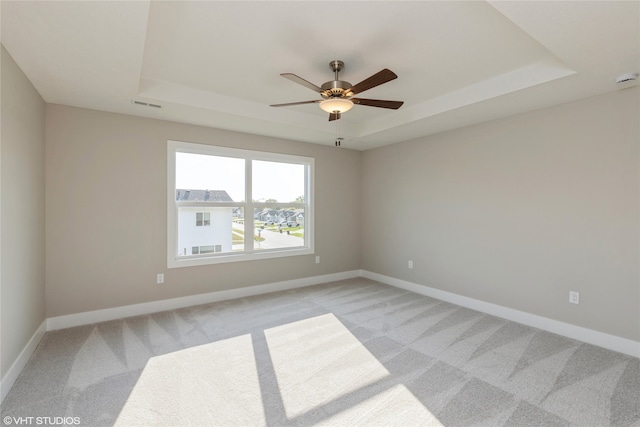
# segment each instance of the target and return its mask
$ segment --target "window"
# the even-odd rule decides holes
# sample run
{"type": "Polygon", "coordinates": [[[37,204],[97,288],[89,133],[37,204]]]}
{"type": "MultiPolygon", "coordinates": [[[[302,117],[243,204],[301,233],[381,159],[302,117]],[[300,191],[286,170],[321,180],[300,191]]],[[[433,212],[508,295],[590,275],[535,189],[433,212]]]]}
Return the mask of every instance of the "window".
{"type": "Polygon", "coordinates": [[[197,213],[196,214],[196,226],[210,226],[210,212],[199,212],[197,213]]]}
{"type": "Polygon", "coordinates": [[[206,246],[196,246],[192,247],[192,255],[203,254],[221,252],[222,245],[208,245],[206,246]]]}
{"type": "Polygon", "coordinates": [[[168,264],[170,268],[308,254],[313,253],[313,158],[236,149],[174,141],[168,141],[168,198],[167,202],[168,222],[168,264]]]}

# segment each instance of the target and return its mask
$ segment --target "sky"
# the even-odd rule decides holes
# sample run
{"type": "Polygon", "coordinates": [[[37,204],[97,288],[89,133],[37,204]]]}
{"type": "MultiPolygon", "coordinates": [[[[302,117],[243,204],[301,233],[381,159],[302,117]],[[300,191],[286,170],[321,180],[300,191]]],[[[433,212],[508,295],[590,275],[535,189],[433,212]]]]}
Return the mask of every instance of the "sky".
{"type": "MultiPolygon", "coordinates": [[[[244,189],[245,185],[244,168],[245,160],[232,158],[207,155],[184,153],[176,153],[176,188],[185,189],[225,190],[235,202],[245,200],[244,189]]],[[[253,160],[253,200],[275,199],[279,202],[289,202],[304,194],[304,166],[302,165],[253,160]]]]}

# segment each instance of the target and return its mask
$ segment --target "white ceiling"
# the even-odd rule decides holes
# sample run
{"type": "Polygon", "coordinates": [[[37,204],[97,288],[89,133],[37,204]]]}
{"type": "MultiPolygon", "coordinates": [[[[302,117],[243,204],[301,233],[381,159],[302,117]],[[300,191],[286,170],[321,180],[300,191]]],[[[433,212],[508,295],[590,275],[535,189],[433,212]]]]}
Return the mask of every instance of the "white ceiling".
{"type": "Polygon", "coordinates": [[[177,1],[107,1],[101,2],[1,1],[1,42],[47,102],[182,122],[333,146],[336,135],[346,138],[342,146],[362,150],[637,85],[638,81],[617,86],[615,79],[619,74],[640,72],[640,2],[522,1],[507,2],[399,1],[177,1]],[[318,94],[279,76],[283,72],[293,73],[317,85],[334,79],[328,63],[336,58],[346,62],[340,78],[355,84],[386,67],[400,77],[357,96],[406,102],[398,111],[357,105],[334,123],[316,104],[274,108],[270,104],[320,99],[318,94]],[[132,104],[132,99],[160,105],[161,109],[132,104]]]}

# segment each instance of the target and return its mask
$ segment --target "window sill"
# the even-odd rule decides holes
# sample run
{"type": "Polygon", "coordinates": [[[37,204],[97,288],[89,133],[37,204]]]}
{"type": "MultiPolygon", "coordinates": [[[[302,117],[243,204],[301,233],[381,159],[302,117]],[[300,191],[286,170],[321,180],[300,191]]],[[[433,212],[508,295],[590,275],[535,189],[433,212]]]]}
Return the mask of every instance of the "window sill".
{"type": "Polygon", "coordinates": [[[267,251],[267,250],[258,252],[237,254],[229,254],[206,256],[200,256],[180,258],[168,258],[168,268],[176,268],[198,266],[236,262],[261,260],[268,259],[288,257],[313,254],[314,250],[310,248],[297,248],[293,249],[283,249],[267,251]]]}

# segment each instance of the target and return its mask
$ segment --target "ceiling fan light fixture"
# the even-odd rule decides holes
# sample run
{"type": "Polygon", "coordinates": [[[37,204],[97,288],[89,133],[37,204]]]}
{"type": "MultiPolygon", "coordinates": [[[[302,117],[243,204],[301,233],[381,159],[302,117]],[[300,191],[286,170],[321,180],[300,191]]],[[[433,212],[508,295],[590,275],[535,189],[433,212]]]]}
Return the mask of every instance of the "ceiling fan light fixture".
{"type": "Polygon", "coordinates": [[[332,98],[319,102],[320,108],[329,113],[333,113],[337,112],[339,113],[343,113],[349,110],[353,107],[354,103],[350,100],[341,98],[332,98]]]}

